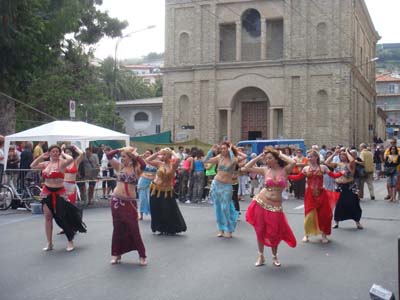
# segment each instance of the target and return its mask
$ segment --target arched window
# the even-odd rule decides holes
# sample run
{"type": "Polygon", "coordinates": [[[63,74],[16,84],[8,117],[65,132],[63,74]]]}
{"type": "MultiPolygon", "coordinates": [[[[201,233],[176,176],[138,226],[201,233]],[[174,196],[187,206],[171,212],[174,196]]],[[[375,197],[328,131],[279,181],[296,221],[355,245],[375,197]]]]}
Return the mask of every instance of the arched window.
{"type": "Polygon", "coordinates": [[[182,95],[179,100],[179,120],[182,126],[183,125],[188,125],[190,122],[190,118],[191,114],[190,111],[189,100],[188,96],[184,95],[182,95]]]}
{"type": "Polygon", "coordinates": [[[135,114],[134,119],[135,122],[145,122],[149,121],[149,115],[144,112],[139,112],[135,114]]]}
{"type": "Polygon", "coordinates": [[[321,117],[327,114],[329,105],[328,101],[329,101],[328,93],[324,90],[319,90],[317,93],[317,101],[316,105],[317,109],[317,113],[319,117],[317,117],[318,122],[317,126],[320,127],[325,127],[329,126],[329,120],[326,120],[328,119],[321,117]]]}
{"type": "Polygon", "coordinates": [[[179,62],[182,64],[188,63],[189,62],[190,52],[190,38],[188,33],[184,32],[180,34],[179,39],[179,62]]]}
{"type": "Polygon", "coordinates": [[[316,46],[317,47],[316,49],[317,55],[327,55],[328,53],[328,32],[326,23],[322,23],[324,22],[320,23],[319,23],[316,28],[317,29],[316,46]]]}
{"type": "Polygon", "coordinates": [[[253,9],[248,9],[243,13],[241,18],[242,28],[242,60],[249,61],[260,60],[261,52],[261,15],[257,10],[253,9]]]}

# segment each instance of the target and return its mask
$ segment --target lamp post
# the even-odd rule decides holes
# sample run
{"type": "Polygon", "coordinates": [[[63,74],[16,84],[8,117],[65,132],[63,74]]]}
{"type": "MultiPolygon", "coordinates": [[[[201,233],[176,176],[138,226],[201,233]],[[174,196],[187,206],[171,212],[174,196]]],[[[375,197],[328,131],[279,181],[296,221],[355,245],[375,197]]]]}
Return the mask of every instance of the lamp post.
{"type": "Polygon", "coordinates": [[[80,103],[79,106],[83,109],[85,109],[85,121],[87,124],[88,118],[88,111],[86,106],[82,103],[80,103]]]}
{"type": "Polygon", "coordinates": [[[137,30],[131,32],[121,36],[118,39],[115,46],[114,59],[114,71],[113,69],[114,77],[113,96],[116,102],[117,100],[116,86],[117,80],[117,55],[118,47],[120,43],[124,38],[129,37],[136,33],[151,29],[155,28],[156,27],[155,25],[151,25],[144,28],[137,30]]]}

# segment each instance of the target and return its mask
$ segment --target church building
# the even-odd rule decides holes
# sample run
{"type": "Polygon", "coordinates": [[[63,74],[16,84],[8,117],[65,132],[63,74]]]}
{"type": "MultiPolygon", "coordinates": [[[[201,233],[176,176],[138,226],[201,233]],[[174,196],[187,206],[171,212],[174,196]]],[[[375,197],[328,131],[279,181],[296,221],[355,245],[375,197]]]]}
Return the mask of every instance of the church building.
{"type": "Polygon", "coordinates": [[[338,144],[353,145],[373,140],[376,119],[375,64],[375,48],[379,38],[363,0],[166,0],[166,38],[163,92],[163,130],[171,130],[174,138],[184,135],[210,143],[215,143],[225,140],[236,141],[253,139],[304,138],[307,145],[316,144],[334,145],[338,144]]]}

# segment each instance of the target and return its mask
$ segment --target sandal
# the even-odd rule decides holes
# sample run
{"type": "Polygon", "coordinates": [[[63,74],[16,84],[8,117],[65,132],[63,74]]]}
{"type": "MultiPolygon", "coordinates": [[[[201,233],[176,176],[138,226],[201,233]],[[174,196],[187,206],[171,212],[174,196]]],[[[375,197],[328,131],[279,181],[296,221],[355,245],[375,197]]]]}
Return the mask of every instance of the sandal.
{"type": "Polygon", "coordinates": [[[278,259],[277,255],[273,255],[272,258],[273,262],[272,262],[274,266],[279,267],[281,266],[281,264],[279,260],[278,259]]]}
{"type": "Polygon", "coordinates": [[[74,248],[75,250],[74,245],[72,241],[70,242],[68,242],[66,249],[67,252],[70,252],[74,250],[74,248]]]}
{"type": "Polygon", "coordinates": [[[224,232],[223,231],[219,231],[217,235],[217,237],[223,237],[224,232]]]}
{"type": "Polygon", "coordinates": [[[42,248],[42,251],[49,251],[53,250],[53,244],[48,244],[47,247],[42,248]]]}
{"type": "Polygon", "coordinates": [[[112,258],[110,262],[112,265],[119,264],[121,263],[121,256],[116,256],[112,258]]]}
{"type": "Polygon", "coordinates": [[[259,253],[259,255],[257,261],[253,264],[257,267],[261,266],[265,264],[265,258],[263,254],[264,253],[259,253]]]}
{"type": "Polygon", "coordinates": [[[339,228],[339,224],[337,223],[331,227],[334,229],[335,229],[339,228]]]}
{"type": "Polygon", "coordinates": [[[147,262],[146,258],[142,257],[140,257],[139,260],[139,264],[142,266],[147,266],[147,262]]]}
{"type": "Polygon", "coordinates": [[[365,228],[359,223],[356,223],[357,229],[361,230],[365,228]]]}
{"type": "Polygon", "coordinates": [[[224,235],[225,238],[232,238],[232,233],[230,232],[226,232],[224,235]]]}
{"type": "Polygon", "coordinates": [[[303,243],[305,243],[309,242],[309,240],[308,236],[305,235],[302,240],[303,243]]]}

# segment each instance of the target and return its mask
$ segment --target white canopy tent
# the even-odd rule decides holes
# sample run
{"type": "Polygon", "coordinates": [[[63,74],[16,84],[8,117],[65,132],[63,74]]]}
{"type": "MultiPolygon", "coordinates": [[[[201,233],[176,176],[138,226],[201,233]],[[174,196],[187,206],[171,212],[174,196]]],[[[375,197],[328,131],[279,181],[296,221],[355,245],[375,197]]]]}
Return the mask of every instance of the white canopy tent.
{"type": "Polygon", "coordinates": [[[89,146],[89,141],[102,140],[112,140],[125,141],[125,145],[129,146],[130,137],[126,134],[124,134],[108,129],[80,121],[55,121],[27,130],[6,136],[4,145],[5,155],[7,159],[10,142],[15,141],[47,141],[49,146],[58,142],[65,142],[63,141],[75,142],[83,150],[89,146]]]}

